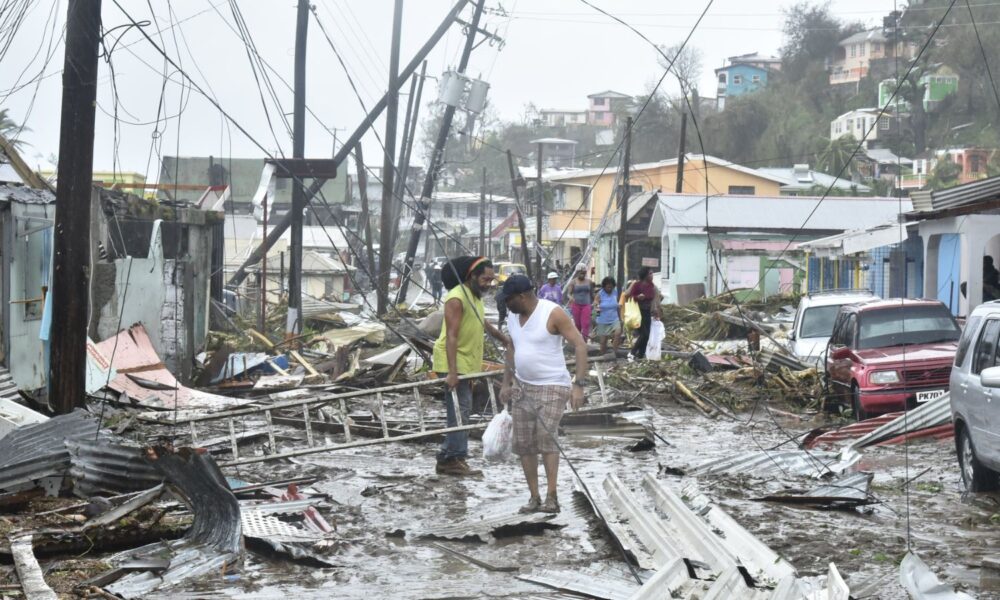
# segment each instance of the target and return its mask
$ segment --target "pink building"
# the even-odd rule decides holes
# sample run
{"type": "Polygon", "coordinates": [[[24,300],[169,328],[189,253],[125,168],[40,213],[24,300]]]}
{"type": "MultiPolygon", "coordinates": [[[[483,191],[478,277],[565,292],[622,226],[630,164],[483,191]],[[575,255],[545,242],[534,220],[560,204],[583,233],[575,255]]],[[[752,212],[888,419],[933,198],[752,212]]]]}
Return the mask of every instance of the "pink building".
{"type": "Polygon", "coordinates": [[[619,106],[626,105],[632,102],[633,98],[631,96],[610,90],[588,95],[589,104],[587,114],[587,125],[614,127],[616,123],[615,118],[615,111],[619,106]]]}

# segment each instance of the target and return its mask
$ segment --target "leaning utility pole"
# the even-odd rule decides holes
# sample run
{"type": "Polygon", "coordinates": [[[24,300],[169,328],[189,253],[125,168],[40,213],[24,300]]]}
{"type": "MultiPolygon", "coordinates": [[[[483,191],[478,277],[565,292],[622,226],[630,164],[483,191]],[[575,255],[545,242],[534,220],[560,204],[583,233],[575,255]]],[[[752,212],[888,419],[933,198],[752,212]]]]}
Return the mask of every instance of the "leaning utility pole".
{"type": "Polygon", "coordinates": [[[508,149],[506,153],[512,186],[513,195],[517,217],[521,243],[523,258],[528,278],[533,281],[531,262],[529,258],[524,217],[519,198],[517,186],[518,178],[518,173],[515,168],[511,151],[508,149]]]}
{"type": "Polygon", "coordinates": [[[373,237],[371,225],[369,202],[367,191],[367,174],[365,169],[362,146],[359,142],[355,148],[355,160],[357,169],[358,185],[361,207],[360,220],[359,224],[363,230],[364,236],[366,261],[362,268],[366,271],[369,284],[375,284],[377,279],[373,246],[373,237]]]}
{"type": "MultiPolygon", "coordinates": [[[[398,116],[398,93],[389,96],[386,114],[385,152],[383,164],[382,181],[383,186],[382,193],[380,228],[380,240],[377,293],[377,314],[380,318],[386,314],[389,304],[389,287],[394,245],[393,235],[396,212],[397,197],[394,192],[394,179],[396,144],[396,132],[398,116]]],[[[388,85],[391,90],[399,87],[398,76],[403,0],[395,0],[388,85]]],[[[405,294],[401,297],[405,302],[405,294]]]]}
{"type": "Polygon", "coordinates": [[[685,160],[686,129],[687,113],[683,111],[682,117],[677,165],[675,192],[679,194],[683,192],[683,184],[685,160]]]}
{"type": "MultiPolygon", "coordinates": [[[[290,226],[292,215],[291,210],[275,224],[273,229],[230,278],[227,285],[233,287],[239,286],[247,277],[250,267],[258,263],[265,252],[272,247],[290,226]]],[[[447,32],[469,0],[457,0],[457,2],[409,63],[400,73],[400,80],[404,80],[412,75],[430,52],[447,32]]],[[[370,110],[363,120],[345,141],[333,158],[334,166],[338,166],[345,160],[362,137],[372,126],[386,107],[389,97],[398,92],[398,86],[388,90],[370,110]]],[[[306,202],[311,201],[325,182],[326,178],[316,177],[306,193],[306,202]]]]}
{"type": "MultiPolygon", "coordinates": [[[[448,104],[443,113],[441,125],[425,178],[421,192],[421,196],[417,201],[416,209],[412,231],[403,269],[401,285],[397,298],[405,299],[415,254],[419,244],[421,230],[430,207],[430,203],[442,161],[456,107],[448,104]]],[[[478,0],[471,24],[467,29],[468,33],[457,70],[459,74],[465,73],[473,47],[486,0],[478,0]]]]}
{"type": "Polygon", "coordinates": [[[625,277],[625,263],[627,244],[627,231],[628,227],[627,218],[629,199],[630,156],[632,121],[631,115],[626,122],[622,185],[620,190],[619,203],[619,223],[617,269],[617,280],[620,285],[624,285],[625,277]]]}
{"type": "MultiPolygon", "coordinates": [[[[302,278],[301,274],[303,253],[303,215],[307,200],[301,178],[292,178],[291,232],[289,282],[288,311],[286,323],[286,338],[296,337],[302,331],[302,278]]],[[[294,64],[293,101],[293,126],[292,155],[293,159],[304,159],[306,47],[309,12],[309,0],[298,0],[294,64]]]]}
{"type": "Polygon", "coordinates": [[[537,145],[537,186],[536,223],[536,241],[535,274],[539,279],[536,283],[541,286],[543,276],[542,263],[542,237],[543,225],[544,201],[542,170],[543,155],[543,145],[541,141],[537,145]]]}
{"type": "Polygon", "coordinates": [[[482,183],[480,196],[479,213],[479,242],[478,253],[482,256],[487,256],[487,253],[485,249],[485,233],[486,217],[485,213],[486,209],[486,168],[482,167],[482,183]]]}
{"type": "MultiPolygon", "coordinates": [[[[51,298],[43,301],[52,301],[50,333],[51,351],[48,377],[50,406],[59,414],[68,413],[85,402],[89,295],[90,231],[90,209],[93,190],[92,178],[99,42],[101,38],[101,0],[69,0],[67,15],[56,202],[53,269],[51,298]]],[[[28,290],[32,296],[42,290],[28,290]]]]}

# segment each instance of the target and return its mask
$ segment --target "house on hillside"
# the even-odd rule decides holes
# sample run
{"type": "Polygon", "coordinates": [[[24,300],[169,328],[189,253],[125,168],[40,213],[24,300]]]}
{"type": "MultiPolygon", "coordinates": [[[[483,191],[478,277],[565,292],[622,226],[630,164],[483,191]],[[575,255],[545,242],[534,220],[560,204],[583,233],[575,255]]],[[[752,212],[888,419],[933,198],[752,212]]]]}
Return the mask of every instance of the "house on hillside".
{"type": "Polygon", "coordinates": [[[611,90],[588,95],[589,103],[587,113],[587,124],[614,128],[616,124],[615,114],[621,108],[628,107],[633,101],[633,97],[628,95],[611,90]]]}
{"type": "MultiPolygon", "coordinates": [[[[923,105],[924,111],[933,112],[946,97],[956,92],[958,88],[959,76],[946,67],[942,67],[931,73],[926,73],[919,79],[918,83],[924,86],[923,105]]],[[[905,112],[911,109],[910,103],[898,96],[892,98],[897,85],[896,79],[885,79],[879,83],[878,92],[878,104],[880,108],[889,104],[891,99],[894,110],[905,112]]]]}
{"type": "Polygon", "coordinates": [[[749,290],[751,295],[765,296],[796,291],[806,276],[806,255],[794,246],[800,242],[840,233],[857,227],[880,224],[897,218],[899,203],[897,198],[790,196],[755,196],[672,194],[661,194],[649,225],[649,235],[661,238],[661,286],[667,303],[685,304],[701,296],[711,296],[731,290],[749,290]]]}
{"type": "Polygon", "coordinates": [[[912,161],[911,173],[903,173],[900,179],[899,188],[906,190],[917,190],[925,187],[932,172],[942,161],[949,161],[955,163],[959,168],[956,183],[961,184],[968,183],[986,178],[988,174],[988,166],[999,150],[983,148],[970,147],[948,149],[926,152],[912,161]]]}
{"type": "Polygon", "coordinates": [[[858,33],[841,40],[835,53],[828,62],[829,80],[830,85],[852,84],[856,85],[868,75],[874,63],[880,60],[899,58],[910,61],[916,54],[918,49],[915,43],[902,41],[894,45],[893,41],[887,37],[881,28],[858,33]]]}
{"type": "Polygon", "coordinates": [[[898,179],[902,172],[909,172],[913,164],[913,160],[905,157],[899,156],[888,149],[882,148],[864,148],[864,155],[855,155],[855,161],[859,173],[864,180],[868,181],[881,180],[889,182],[894,187],[898,187],[898,179]]]}
{"type": "Polygon", "coordinates": [[[881,110],[877,108],[863,108],[850,111],[839,116],[830,122],[830,140],[836,140],[848,134],[858,141],[865,139],[864,148],[875,147],[880,138],[899,131],[899,121],[898,117],[887,112],[883,115],[881,110]]]}
{"type": "Polygon", "coordinates": [[[787,183],[780,188],[780,195],[785,196],[814,195],[818,193],[823,194],[828,190],[832,193],[849,194],[855,196],[862,196],[871,195],[873,191],[870,187],[847,179],[842,179],[810,168],[808,164],[796,164],[791,167],[783,168],[760,168],[756,171],[785,179],[787,183]]]}
{"type": "Polygon", "coordinates": [[[767,86],[769,73],[773,71],[780,70],[781,62],[780,58],[762,56],[757,53],[731,57],[727,59],[728,64],[715,70],[717,82],[716,110],[724,110],[727,98],[754,92],[767,86]]]}
{"type": "Polygon", "coordinates": [[[549,127],[571,127],[575,126],[586,125],[588,120],[588,110],[561,109],[543,108],[538,111],[539,117],[542,125],[549,127]]]}

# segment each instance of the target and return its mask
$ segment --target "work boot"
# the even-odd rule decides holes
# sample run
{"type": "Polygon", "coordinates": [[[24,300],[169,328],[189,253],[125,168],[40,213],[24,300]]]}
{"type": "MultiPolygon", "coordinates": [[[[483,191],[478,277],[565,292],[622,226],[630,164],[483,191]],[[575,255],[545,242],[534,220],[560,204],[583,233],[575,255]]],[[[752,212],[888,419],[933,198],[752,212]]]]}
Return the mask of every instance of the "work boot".
{"type": "Polygon", "coordinates": [[[449,475],[465,477],[482,475],[482,471],[472,469],[464,459],[451,459],[443,462],[438,462],[436,469],[436,473],[440,475],[449,475]]]}
{"type": "Polygon", "coordinates": [[[547,495],[545,502],[538,508],[538,512],[549,513],[555,514],[560,512],[559,504],[556,495],[547,495]]]}

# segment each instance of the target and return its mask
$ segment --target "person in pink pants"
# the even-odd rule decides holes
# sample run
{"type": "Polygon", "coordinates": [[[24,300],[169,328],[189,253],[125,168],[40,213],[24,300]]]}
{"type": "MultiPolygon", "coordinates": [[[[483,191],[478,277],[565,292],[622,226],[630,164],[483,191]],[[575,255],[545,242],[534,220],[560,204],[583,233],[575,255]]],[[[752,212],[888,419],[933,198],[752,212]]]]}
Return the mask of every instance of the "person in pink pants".
{"type": "Polygon", "coordinates": [[[589,339],[592,306],[593,302],[593,283],[587,276],[586,267],[581,267],[577,270],[576,277],[571,281],[569,293],[571,313],[575,325],[585,340],[589,339]]]}

